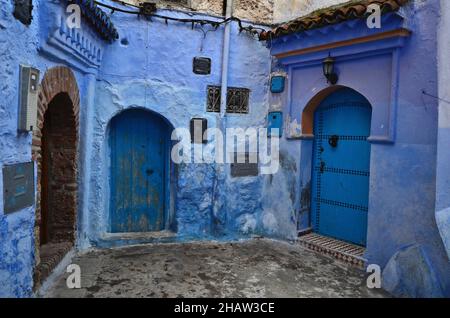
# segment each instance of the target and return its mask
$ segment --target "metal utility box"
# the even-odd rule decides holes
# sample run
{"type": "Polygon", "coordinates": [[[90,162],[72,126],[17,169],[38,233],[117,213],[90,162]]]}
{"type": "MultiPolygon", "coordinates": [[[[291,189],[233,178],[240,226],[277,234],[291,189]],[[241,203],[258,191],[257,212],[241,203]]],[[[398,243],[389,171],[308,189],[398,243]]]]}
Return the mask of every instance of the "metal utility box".
{"type": "Polygon", "coordinates": [[[3,177],[4,205],[4,213],[7,214],[12,213],[33,205],[35,197],[34,180],[34,162],[29,162],[27,163],[23,163],[12,165],[4,166],[2,171],[3,177]]]}
{"type": "Polygon", "coordinates": [[[280,137],[282,136],[283,124],[282,112],[270,112],[268,115],[268,136],[271,137],[280,137]],[[278,134],[272,133],[272,129],[278,129],[278,134]]]}
{"type": "Polygon", "coordinates": [[[193,71],[195,74],[202,75],[207,75],[211,74],[211,60],[210,58],[202,57],[195,57],[193,61],[193,71]]]}
{"type": "Polygon", "coordinates": [[[270,88],[272,93],[280,93],[284,92],[285,88],[285,80],[286,80],[285,76],[277,75],[275,75],[271,77],[271,83],[270,88]]]}
{"type": "Polygon", "coordinates": [[[259,167],[257,162],[255,163],[250,163],[250,153],[246,152],[247,153],[237,153],[233,154],[235,155],[234,163],[231,164],[231,176],[235,178],[236,177],[241,177],[258,176],[259,174],[259,167]],[[245,163],[237,163],[239,157],[241,161],[245,160],[245,163]]]}
{"type": "Polygon", "coordinates": [[[20,68],[19,99],[19,107],[18,130],[21,132],[32,131],[36,127],[37,117],[38,86],[39,82],[39,77],[40,73],[37,69],[30,67],[21,65],[20,68]]]}

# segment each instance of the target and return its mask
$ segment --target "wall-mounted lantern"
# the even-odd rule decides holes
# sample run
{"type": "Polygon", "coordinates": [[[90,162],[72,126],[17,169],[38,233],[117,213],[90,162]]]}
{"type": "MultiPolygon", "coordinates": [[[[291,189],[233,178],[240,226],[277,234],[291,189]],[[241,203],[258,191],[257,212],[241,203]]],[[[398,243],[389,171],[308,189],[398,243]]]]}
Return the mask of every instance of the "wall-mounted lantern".
{"type": "Polygon", "coordinates": [[[334,67],[335,63],[335,59],[333,57],[329,56],[323,62],[323,73],[326,78],[327,78],[327,82],[333,85],[335,85],[338,81],[338,76],[335,72],[334,67]]]}

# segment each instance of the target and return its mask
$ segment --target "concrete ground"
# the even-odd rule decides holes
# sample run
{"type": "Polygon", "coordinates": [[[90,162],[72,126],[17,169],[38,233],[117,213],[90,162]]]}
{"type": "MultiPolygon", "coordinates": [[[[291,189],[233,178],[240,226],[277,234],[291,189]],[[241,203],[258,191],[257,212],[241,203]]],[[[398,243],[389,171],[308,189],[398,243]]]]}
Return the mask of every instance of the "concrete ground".
{"type": "Polygon", "coordinates": [[[75,257],[71,263],[81,266],[81,289],[67,289],[66,284],[66,273],[60,276],[43,297],[383,297],[387,295],[379,291],[369,290],[366,286],[365,273],[342,264],[299,246],[276,241],[262,239],[231,243],[215,243],[155,244],[94,251],[75,257]]]}

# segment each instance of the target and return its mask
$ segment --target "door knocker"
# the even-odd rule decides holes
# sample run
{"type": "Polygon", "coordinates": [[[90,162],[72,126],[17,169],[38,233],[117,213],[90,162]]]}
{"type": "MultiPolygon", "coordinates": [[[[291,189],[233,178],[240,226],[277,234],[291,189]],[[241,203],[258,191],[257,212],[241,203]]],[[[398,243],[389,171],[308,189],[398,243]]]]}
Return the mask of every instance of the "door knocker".
{"type": "Polygon", "coordinates": [[[330,136],[328,140],[329,145],[333,148],[336,148],[338,146],[339,136],[337,135],[332,135],[334,136],[330,136]]]}

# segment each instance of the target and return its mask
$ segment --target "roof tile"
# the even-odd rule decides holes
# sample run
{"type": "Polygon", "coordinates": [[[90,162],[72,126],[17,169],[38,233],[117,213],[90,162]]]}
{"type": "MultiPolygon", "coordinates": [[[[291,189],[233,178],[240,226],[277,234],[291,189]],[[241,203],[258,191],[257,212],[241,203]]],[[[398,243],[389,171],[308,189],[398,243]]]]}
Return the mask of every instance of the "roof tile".
{"type": "Polygon", "coordinates": [[[272,30],[261,33],[260,38],[262,40],[267,40],[290,34],[304,31],[340,23],[344,21],[355,19],[361,19],[368,16],[367,9],[369,5],[374,4],[380,5],[382,14],[398,11],[400,7],[406,4],[410,0],[351,0],[351,1],[335,6],[315,11],[310,14],[280,25],[272,30]]]}

